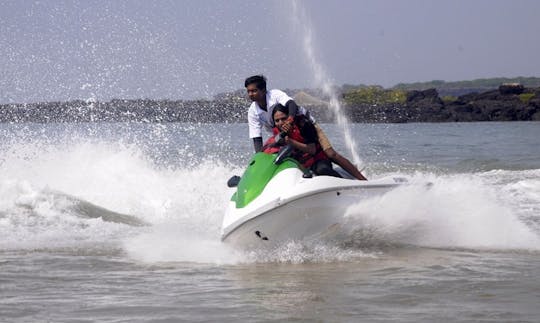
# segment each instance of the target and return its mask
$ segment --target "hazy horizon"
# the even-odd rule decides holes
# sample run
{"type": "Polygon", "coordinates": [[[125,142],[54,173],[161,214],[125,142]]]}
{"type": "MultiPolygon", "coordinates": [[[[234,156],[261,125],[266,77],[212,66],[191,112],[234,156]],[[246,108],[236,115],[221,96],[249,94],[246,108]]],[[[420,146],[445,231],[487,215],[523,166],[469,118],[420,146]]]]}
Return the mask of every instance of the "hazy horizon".
{"type": "Polygon", "coordinates": [[[535,16],[540,10],[540,2],[528,0],[510,2],[501,0],[451,1],[416,0],[412,1],[282,1],[257,2],[227,1],[113,1],[98,0],[94,1],[0,1],[0,103],[17,103],[47,101],[131,99],[184,99],[209,98],[216,94],[242,89],[245,76],[263,73],[269,78],[269,88],[317,88],[316,74],[322,68],[325,82],[336,84],[370,84],[391,87],[399,83],[427,82],[433,80],[456,81],[498,77],[540,77],[540,42],[534,41],[540,22],[535,16]]]}

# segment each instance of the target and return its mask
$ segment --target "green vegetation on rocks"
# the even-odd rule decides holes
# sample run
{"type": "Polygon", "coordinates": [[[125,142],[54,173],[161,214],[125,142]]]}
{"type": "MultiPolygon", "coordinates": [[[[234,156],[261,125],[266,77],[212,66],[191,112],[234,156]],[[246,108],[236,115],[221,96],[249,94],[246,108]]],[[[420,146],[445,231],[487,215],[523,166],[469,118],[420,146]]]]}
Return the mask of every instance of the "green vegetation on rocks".
{"type": "Polygon", "coordinates": [[[404,83],[400,83],[393,87],[394,89],[411,90],[422,90],[431,88],[435,88],[439,91],[447,89],[463,88],[461,89],[471,88],[475,89],[480,88],[496,88],[505,83],[519,83],[526,87],[540,87],[540,78],[536,77],[524,77],[506,78],[500,77],[502,78],[493,78],[448,82],[440,80],[435,80],[428,82],[404,83]]]}
{"type": "Polygon", "coordinates": [[[519,95],[521,102],[525,103],[529,103],[530,100],[534,97],[535,97],[535,93],[523,93],[519,95]]]}
{"type": "Polygon", "coordinates": [[[401,104],[405,103],[407,99],[407,95],[406,91],[400,90],[388,90],[383,88],[379,86],[370,86],[368,87],[362,87],[354,89],[349,90],[343,94],[343,101],[348,105],[371,104],[369,105],[380,104],[389,104],[396,103],[401,104]]]}
{"type": "Polygon", "coordinates": [[[450,103],[451,103],[457,100],[457,97],[449,95],[445,96],[444,96],[441,98],[442,100],[445,104],[450,103]]]}

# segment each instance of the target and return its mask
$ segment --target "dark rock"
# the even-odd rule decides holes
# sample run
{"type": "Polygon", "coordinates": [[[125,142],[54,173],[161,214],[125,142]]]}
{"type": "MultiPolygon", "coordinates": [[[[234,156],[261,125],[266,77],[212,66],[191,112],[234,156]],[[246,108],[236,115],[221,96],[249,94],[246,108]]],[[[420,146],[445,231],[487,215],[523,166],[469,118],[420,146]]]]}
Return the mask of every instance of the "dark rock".
{"type": "Polygon", "coordinates": [[[433,89],[429,89],[422,91],[418,91],[414,90],[407,93],[407,97],[406,102],[409,103],[423,101],[434,102],[439,103],[439,101],[442,102],[440,98],[436,89],[432,88],[433,89]]]}
{"type": "Polygon", "coordinates": [[[500,84],[499,89],[498,89],[500,93],[504,95],[513,94],[519,94],[523,93],[524,89],[525,89],[523,85],[518,83],[505,83],[501,85],[500,84]]]}

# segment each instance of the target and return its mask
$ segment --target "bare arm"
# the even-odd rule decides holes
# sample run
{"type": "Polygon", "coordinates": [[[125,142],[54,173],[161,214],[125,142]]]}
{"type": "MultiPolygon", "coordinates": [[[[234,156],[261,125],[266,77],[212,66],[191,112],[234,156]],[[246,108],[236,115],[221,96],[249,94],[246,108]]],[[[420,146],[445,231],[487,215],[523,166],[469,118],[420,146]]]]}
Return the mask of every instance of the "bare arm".
{"type": "Polygon", "coordinates": [[[311,143],[307,144],[302,143],[288,137],[288,136],[286,137],[285,138],[285,142],[288,144],[292,145],[294,148],[306,153],[313,155],[316,153],[316,147],[315,143],[311,143]]]}

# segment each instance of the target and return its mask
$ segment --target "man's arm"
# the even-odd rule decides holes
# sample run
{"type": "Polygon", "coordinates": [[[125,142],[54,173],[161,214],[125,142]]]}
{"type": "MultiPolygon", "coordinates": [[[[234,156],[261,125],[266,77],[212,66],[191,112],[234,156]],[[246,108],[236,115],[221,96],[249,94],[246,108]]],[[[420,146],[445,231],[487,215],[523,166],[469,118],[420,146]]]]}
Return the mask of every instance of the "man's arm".
{"type": "Polygon", "coordinates": [[[288,108],[289,112],[289,117],[290,117],[294,118],[296,115],[298,111],[298,107],[294,100],[288,100],[285,106],[288,108]]]}
{"type": "Polygon", "coordinates": [[[262,151],[263,144],[262,139],[262,124],[254,111],[253,104],[248,111],[248,119],[249,135],[253,140],[255,152],[259,152],[262,151]]]}
{"type": "Polygon", "coordinates": [[[253,139],[254,148],[256,153],[262,151],[263,144],[262,137],[256,137],[251,139],[253,139]]]}

